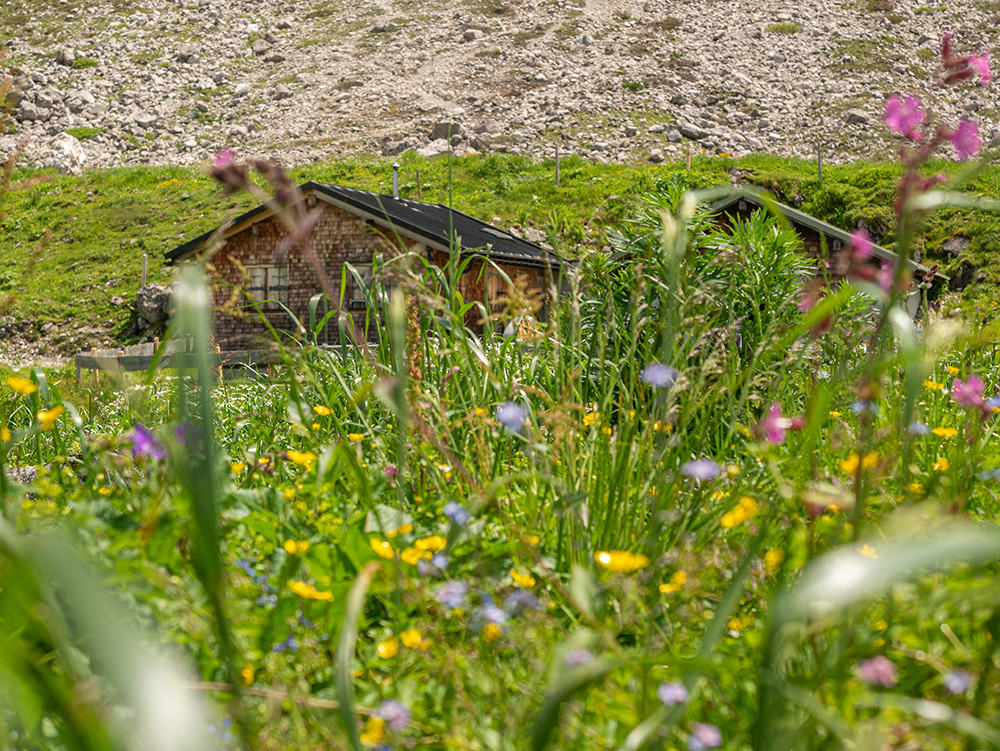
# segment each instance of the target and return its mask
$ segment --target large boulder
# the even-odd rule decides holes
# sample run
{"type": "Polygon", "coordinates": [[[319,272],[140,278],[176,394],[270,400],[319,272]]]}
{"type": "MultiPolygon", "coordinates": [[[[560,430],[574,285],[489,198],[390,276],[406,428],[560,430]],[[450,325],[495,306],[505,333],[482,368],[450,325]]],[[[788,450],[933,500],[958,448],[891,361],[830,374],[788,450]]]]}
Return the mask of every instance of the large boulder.
{"type": "Polygon", "coordinates": [[[136,296],[135,306],[139,316],[152,324],[158,323],[167,320],[172,310],[172,300],[170,288],[155,284],[147,284],[139,289],[136,296]]]}
{"type": "Polygon", "coordinates": [[[67,133],[63,132],[52,139],[48,145],[48,149],[43,158],[44,165],[57,168],[60,174],[68,174],[76,176],[82,176],[83,168],[87,158],[79,140],[67,133]]]}

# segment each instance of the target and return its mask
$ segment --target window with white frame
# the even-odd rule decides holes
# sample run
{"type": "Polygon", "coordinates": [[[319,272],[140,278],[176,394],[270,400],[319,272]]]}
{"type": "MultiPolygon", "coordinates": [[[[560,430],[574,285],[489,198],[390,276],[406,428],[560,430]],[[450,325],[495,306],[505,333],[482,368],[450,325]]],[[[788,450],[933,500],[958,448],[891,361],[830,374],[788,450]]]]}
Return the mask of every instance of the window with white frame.
{"type": "Polygon", "coordinates": [[[287,264],[247,266],[247,271],[250,278],[250,285],[249,290],[251,298],[263,309],[278,309],[283,305],[288,306],[288,268],[287,264]]]}

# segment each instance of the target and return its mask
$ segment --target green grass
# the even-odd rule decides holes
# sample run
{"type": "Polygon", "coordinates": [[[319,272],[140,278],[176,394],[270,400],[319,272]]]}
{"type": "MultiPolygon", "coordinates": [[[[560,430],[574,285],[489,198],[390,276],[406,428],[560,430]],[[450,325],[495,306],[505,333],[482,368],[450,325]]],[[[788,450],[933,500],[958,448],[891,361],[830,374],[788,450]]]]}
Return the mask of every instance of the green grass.
{"type": "Polygon", "coordinates": [[[799,24],[792,22],[782,22],[769,25],[765,30],[770,33],[791,34],[795,34],[802,30],[802,28],[799,24]]]}
{"type": "Polygon", "coordinates": [[[102,128],[84,126],[67,128],[65,132],[81,141],[86,141],[91,139],[96,135],[104,132],[102,128]]]}
{"type": "Polygon", "coordinates": [[[99,64],[96,59],[84,57],[79,57],[74,60],[72,64],[72,69],[79,70],[97,67],[99,64]]]}

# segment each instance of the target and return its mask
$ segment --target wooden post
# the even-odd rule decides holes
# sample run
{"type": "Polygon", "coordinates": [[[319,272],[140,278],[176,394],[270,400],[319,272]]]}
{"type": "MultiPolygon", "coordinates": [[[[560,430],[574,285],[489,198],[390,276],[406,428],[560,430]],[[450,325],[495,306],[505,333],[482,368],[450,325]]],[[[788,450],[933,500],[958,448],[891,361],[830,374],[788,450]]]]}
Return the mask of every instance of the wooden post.
{"type": "Polygon", "coordinates": [[[78,384],[80,383],[82,374],[80,365],[76,365],[76,383],[78,384]]]}
{"type": "Polygon", "coordinates": [[[690,140],[686,144],[686,170],[690,172],[691,166],[692,150],[690,140]]]}
{"type": "MultiPolygon", "coordinates": [[[[95,367],[93,371],[93,378],[95,386],[97,385],[98,381],[98,370],[95,362],[95,367]]],[[[97,354],[97,348],[92,346],[91,351],[92,357],[96,358],[97,354]]]]}
{"type": "Polygon", "coordinates": [[[157,352],[159,349],[159,337],[154,337],[153,344],[153,355],[155,356],[157,352]]]}
{"type": "Polygon", "coordinates": [[[191,335],[188,335],[187,340],[187,345],[186,352],[191,353],[193,350],[193,339],[191,335]]]}
{"type": "Polygon", "coordinates": [[[560,182],[560,160],[559,147],[558,142],[555,146],[555,186],[559,188],[560,182]]]}
{"type": "Polygon", "coordinates": [[[417,193],[417,197],[418,201],[422,200],[421,179],[421,173],[419,169],[416,170],[417,193]]]}
{"type": "Polygon", "coordinates": [[[821,183],[822,181],[822,160],[821,147],[817,144],[817,162],[818,178],[818,182],[821,183]]]}
{"type": "Polygon", "coordinates": [[[148,256],[145,252],[142,257],[142,265],[141,286],[145,286],[147,281],[147,260],[148,256]]]}

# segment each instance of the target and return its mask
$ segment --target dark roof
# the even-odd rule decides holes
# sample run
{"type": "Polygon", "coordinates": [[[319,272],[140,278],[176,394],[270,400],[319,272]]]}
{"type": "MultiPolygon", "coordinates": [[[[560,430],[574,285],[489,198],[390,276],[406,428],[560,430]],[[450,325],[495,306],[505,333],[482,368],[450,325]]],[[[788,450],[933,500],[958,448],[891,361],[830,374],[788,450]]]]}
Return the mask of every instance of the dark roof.
{"type": "MultiPolygon", "coordinates": [[[[787,205],[775,201],[774,203],[792,224],[803,225],[829,237],[839,240],[846,245],[851,241],[850,233],[787,205]]],[[[752,203],[757,207],[768,209],[768,204],[759,192],[748,189],[742,189],[716,202],[708,208],[711,213],[722,213],[742,200],[752,203]]],[[[895,253],[876,245],[873,248],[873,255],[877,258],[895,263],[898,257],[895,253]]],[[[913,272],[926,272],[927,268],[911,259],[907,262],[913,272]]]]}
{"type": "MultiPolygon", "coordinates": [[[[458,236],[463,252],[480,253],[495,261],[532,266],[565,263],[557,254],[540,246],[492,226],[472,216],[442,204],[433,204],[345,187],[310,181],[299,187],[303,194],[315,192],[330,203],[361,217],[389,232],[413,239],[440,250],[448,251],[452,246],[451,238],[458,236]]],[[[219,229],[205,233],[166,253],[165,258],[169,264],[201,250],[219,229]]],[[[235,218],[230,226],[234,228],[270,209],[268,204],[263,204],[235,218]]]]}

